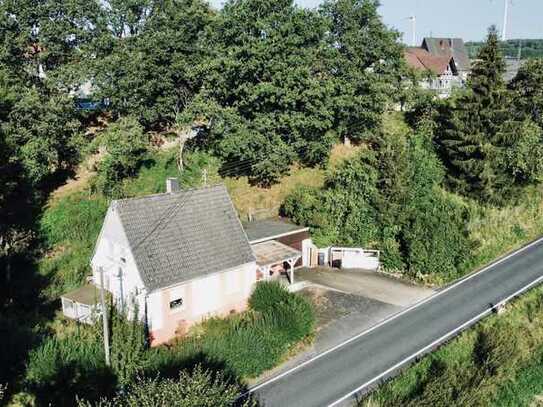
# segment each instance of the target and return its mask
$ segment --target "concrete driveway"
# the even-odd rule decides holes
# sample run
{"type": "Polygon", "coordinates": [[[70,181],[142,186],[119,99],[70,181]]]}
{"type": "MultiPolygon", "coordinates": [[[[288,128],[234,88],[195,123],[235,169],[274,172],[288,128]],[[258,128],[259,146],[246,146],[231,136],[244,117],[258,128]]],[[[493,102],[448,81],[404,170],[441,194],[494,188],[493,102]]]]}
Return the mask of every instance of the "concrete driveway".
{"type": "Polygon", "coordinates": [[[433,294],[433,290],[424,287],[416,286],[374,271],[352,270],[348,271],[328,268],[319,268],[317,269],[300,269],[295,272],[295,278],[298,281],[304,281],[310,285],[317,285],[379,301],[385,303],[401,307],[406,307],[427,297],[433,294]]]}
{"type": "Polygon", "coordinates": [[[290,369],[302,363],[356,335],[374,326],[388,317],[399,312],[406,307],[433,294],[432,290],[406,283],[380,273],[356,270],[348,271],[326,268],[317,269],[299,269],[295,271],[295,281],[304,287],[298,292],[311,300],[314,305],[317,320],[315,337],[311,346],[271,371],[265,372],[261,377],[248,383],[254,385],[290,369]]]}

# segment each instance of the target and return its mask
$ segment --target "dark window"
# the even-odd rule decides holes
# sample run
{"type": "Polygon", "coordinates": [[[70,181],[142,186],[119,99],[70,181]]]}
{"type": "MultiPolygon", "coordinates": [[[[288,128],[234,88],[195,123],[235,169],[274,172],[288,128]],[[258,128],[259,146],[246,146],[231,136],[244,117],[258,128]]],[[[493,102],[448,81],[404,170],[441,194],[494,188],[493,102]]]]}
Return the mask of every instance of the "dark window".
{"type": "Polygon", "coordinates": [[[176,309],[182,307],[183,303],[183,299],[181,298],[178,299],[170,302],[170,309],[176,309]]]}

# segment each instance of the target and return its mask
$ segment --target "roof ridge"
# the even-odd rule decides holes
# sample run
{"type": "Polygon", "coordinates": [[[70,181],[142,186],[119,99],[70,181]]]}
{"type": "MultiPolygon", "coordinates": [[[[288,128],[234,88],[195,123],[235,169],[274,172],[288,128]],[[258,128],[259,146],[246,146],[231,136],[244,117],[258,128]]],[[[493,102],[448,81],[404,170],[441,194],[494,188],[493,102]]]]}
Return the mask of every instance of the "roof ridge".
{"type": "Polygon", "coordinates": [[[113,200],[111,202],[119,203],[124,202],[141,200],[153,198],[157,197],[177,195],[184,193],[187,193],[197,191],[201,191],[209,189],[212,189],[220,187],[225,187],[225,183],[215,183],[217,184],[203,186],[199,187],[194,187],[177,191],[171,193],[167,192],[150,194],[149,195],[124,198],[113,200]]]}

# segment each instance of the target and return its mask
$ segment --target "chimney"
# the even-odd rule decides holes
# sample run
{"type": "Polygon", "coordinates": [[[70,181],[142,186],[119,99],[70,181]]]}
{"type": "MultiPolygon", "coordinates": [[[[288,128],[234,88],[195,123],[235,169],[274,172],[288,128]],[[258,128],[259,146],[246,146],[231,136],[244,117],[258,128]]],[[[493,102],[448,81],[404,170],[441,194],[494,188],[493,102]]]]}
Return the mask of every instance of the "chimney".
{"type": "Polygon", "coordinates": [[[169,193],[174,193],[179,191],[180,190],[179,185],[177,178],[170,177],[172,178],[166,178],[166,192],[169,193]]]}

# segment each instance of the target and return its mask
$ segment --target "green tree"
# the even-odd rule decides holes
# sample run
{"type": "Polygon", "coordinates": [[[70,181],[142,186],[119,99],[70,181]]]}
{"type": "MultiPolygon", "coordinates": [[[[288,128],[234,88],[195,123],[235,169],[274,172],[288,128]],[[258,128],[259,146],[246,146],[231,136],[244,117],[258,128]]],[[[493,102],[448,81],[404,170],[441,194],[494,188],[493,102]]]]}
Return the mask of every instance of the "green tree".
{"type": "Polygon", "coordinates": [[[66,68],[85,64],[83,56],[92,42],[97,39],[104,28],[100,5],[99,1],[75,0],[58,1],[52,0],[5,0],[0,3],[0,62],[11,68],[18,75],[27,75],[31,81],[40,81],[46,76],[49,81],[58,84],[65,73],[66,68]]]}
{"type": "Polygon", "coordinates": [[[333,126],[333,111],[330,106],[331,82],[322,62],[323,44],[322,39],[326,29],[325,20],[316,12],[295,6],[292,0],[271,1],[239,0],[226,3],[207,41],[215,53],[209,62],[209,71],[201,95],[193,109],[194,117],[200,117],[205,125],[206,136],[210,141],[210,146],[231,168],[233,163],[244,163],[237,168],[239,174],[250,174],[255,181],[264,184],[270,184],[286,173],[294,160],[310,165],[325,163],[335,137],[330,131],[333,126]]]}
{"type": "Polygon", "coordinates": [[[500,140],[497,135],[508,116],[508,100],[504,82],[502,76],[506,67],[498,46],[498,39],[495,27],[491,27],[485,46],[481,48],[468,81],[468,91],[441,107],[440,127],[437,132],[437,141],[442,158],[447,168],[447,182],[456,190],[464,194],[494,203],[502,201],[510,192],[514,181],[505,174],[499,162],[500,150],[500,140]]]}
{"type": "Polygon", "coordinates": [[[385,26],[378,12],[379,0],[330,0],[325,2],[321,8],[321,13],[327,18],[328,68],[334,80],[335,127],[340,136],[347,136],[355,140],[360,140],[374,135],[381,127],[382,114],[398,89],[400,76],[403,66],[402,48],[398,41],[398,33],[385,26]]]}
{"type": "Polygon", "coordinates": [[[467,213],[465,209],[449,198],[440,188],[445,173],[435,154],[427,134],[392,134],[382,139],[373,147],[344,162],[327,180],[323,190],[300,189],[287,198],[283,206],[284,214],[312,228],[317,244],[326,245],[344,244],[380,249],[383,255],[382,262],[387,269],[405,270],[414,275],[421,276],[429,274],[456,275],[469,255],[470,244],[466,230],[467,213]]]}
{"type": "Polygon", "coordinates": [[[520,68],[517,75],[510,84],[509,87],[513,94],[513,107],[517,113],[522,118],[530,118],[543,129],[543,59],[535,59],[527,62],[520,68]]]}
{"type": "Polygon", "coordinates": [[[178,117],[199,89],[203,80],[202,61],[207,58],[209,50],[201,45],[203,33],[214,19],[214,13],[206,2],[199,0],[170,0],[164,1],[136,0],[132,2],[122,1],[110,1],[106,3],[113,11],[108,14],[108,25],[111,30],[104,35],[98,47],[100,58],[95,59],[91,70],[96,88],[98,98],[108,98],[110,102],[109,108],[116,116],[133,115],[146,127],[168,128],[175,124],[178,117]]]}
{"type": "Polygon", "coordinates": [[[109,125],[107,129],[94,142],[95,146],[105,148],[105,153],[101,161],[98,166],[98,173],[96,181],[96,188],[109,197],[120,196],[122,189],[122,180],[126,178],[134,175],[146,156],[148,145],[148,135],[143,130],[136,119],[128,117],[122,118],[118,121],[109,125]]]}
{"type": "MultiPolygon", "coordinates": [[[[192,373],[181,371],[177,379],[143,379],[128,387],[125,394],[109,400],[103,400],[98,403],[92,403],[85,401],[79,401],[78,407],[144,407],[165,406],[188,407],[229,407],[235,404],[240,393],[241,388],[228,380],[220,373],[216,374],[197,366],[192,373]]],[[[244,407],[256,406],[256,401],[248,400],[238,404],[244,407]]]]}

